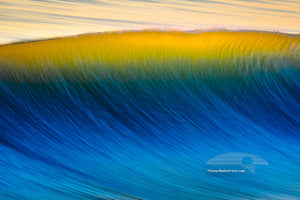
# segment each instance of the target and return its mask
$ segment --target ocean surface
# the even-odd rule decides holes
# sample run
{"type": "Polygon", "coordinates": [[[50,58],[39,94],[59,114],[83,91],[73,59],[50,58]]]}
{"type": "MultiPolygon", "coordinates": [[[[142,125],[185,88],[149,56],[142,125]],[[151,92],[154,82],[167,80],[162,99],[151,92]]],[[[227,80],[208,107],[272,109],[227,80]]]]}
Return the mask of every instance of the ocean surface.
{"type": "Polygon", "coordinates": [[[0,0],[0,44],[13,42],[22,40],[43,39],[58,36],[66,36],[87,33],[108,31],[131,30],[136,30],[153,28],[160,29],[172,29],[183,30],[231,28],[240,30],[245,29],[250,29],[276,31],[295,33],[300,34],[300,0],[83,0],[0,0]]]}

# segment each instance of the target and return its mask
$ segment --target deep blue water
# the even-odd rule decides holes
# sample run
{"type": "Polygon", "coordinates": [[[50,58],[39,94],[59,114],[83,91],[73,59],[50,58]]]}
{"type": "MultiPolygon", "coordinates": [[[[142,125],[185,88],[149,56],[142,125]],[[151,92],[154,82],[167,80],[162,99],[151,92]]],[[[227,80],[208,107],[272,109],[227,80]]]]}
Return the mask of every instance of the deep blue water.
{"type": "Polygon", "coordinates": [[[179,199],[300,199],[300,71],[297,67],[267,72],[263,70],[241,76],[204,74],[191,77],[170,76],[147,79],[96,80],[43,82],[35,83],[2,80],[0,86],[0,199],[123,199],[179,199]],[[246,173],[208,173],[207,169],[212,167],[216,169],[239,168],[246,169],[246,173]]]}

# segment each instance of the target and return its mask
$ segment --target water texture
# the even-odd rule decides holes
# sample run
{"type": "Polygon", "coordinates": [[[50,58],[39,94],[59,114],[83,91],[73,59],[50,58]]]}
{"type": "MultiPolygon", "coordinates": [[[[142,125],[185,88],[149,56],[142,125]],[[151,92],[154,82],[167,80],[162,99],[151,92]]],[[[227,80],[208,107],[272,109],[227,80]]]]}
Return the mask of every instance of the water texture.
{"type": "Polygon", "coordinates": [[[0,199],[179,199],[300,199],[300,123],[300,36],[266,32],[241,32],[221,31],[197,33],[142,31],[95,34],[0,46],[0,175],[0,199]],[[208,167],[218,168],[226,166],[238,166],[250,172],[236,175],[226,174],[219,176],[207,172],[208,167]]]}

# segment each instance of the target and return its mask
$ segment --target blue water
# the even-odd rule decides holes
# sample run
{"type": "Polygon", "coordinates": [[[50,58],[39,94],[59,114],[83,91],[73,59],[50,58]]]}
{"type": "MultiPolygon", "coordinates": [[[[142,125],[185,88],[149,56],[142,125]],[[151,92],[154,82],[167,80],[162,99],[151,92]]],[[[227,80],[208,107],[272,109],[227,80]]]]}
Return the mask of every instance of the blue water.
{"type": "Polygon", "coordinates": [[[298,66],[266,72],[262,69],[242,76],[223,74],[215,75],[207,73],[190,76],[159,76],[149,79],[130,78],[75,81],[58,81],[31,83],[26,82],[2,80],[0,86],[0,176],[0,199],[64,199],[179,199],[300,199],[300,70],[298,66]],[[263,165],[255,166],[256,171],[246,174],[230,175],[224,174],[220,176],[207,173],[207,161],[219,155],[237,155],[255,155],[265,161],[263,165]]]}

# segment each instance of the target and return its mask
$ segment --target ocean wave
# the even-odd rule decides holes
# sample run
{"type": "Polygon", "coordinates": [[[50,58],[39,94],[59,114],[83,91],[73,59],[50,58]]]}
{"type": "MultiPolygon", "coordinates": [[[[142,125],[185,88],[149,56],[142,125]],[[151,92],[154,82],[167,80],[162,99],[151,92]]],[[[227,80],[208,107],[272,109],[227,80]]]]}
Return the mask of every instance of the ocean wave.
{"type": "Polygon", "coordinates": [[[300,163],[299,159],[300,105],[300,87],[299,36],[264,32],[239,32],[221,31],[198,33],[144,31],[98,34],[10,45],[0,47],[0,117],[0,171],[2,175],[0,182],[0,198],[5,199],[295,199],[299,198],[300,163]],[[217,176],[206,173],[209,166],[210,173],[223,167],[227,170],[236,165],[250,172],[246,175],[227,175],[217,176]],[[254,161],[255,169],[251,164],[251,155],[254,161]]]}

